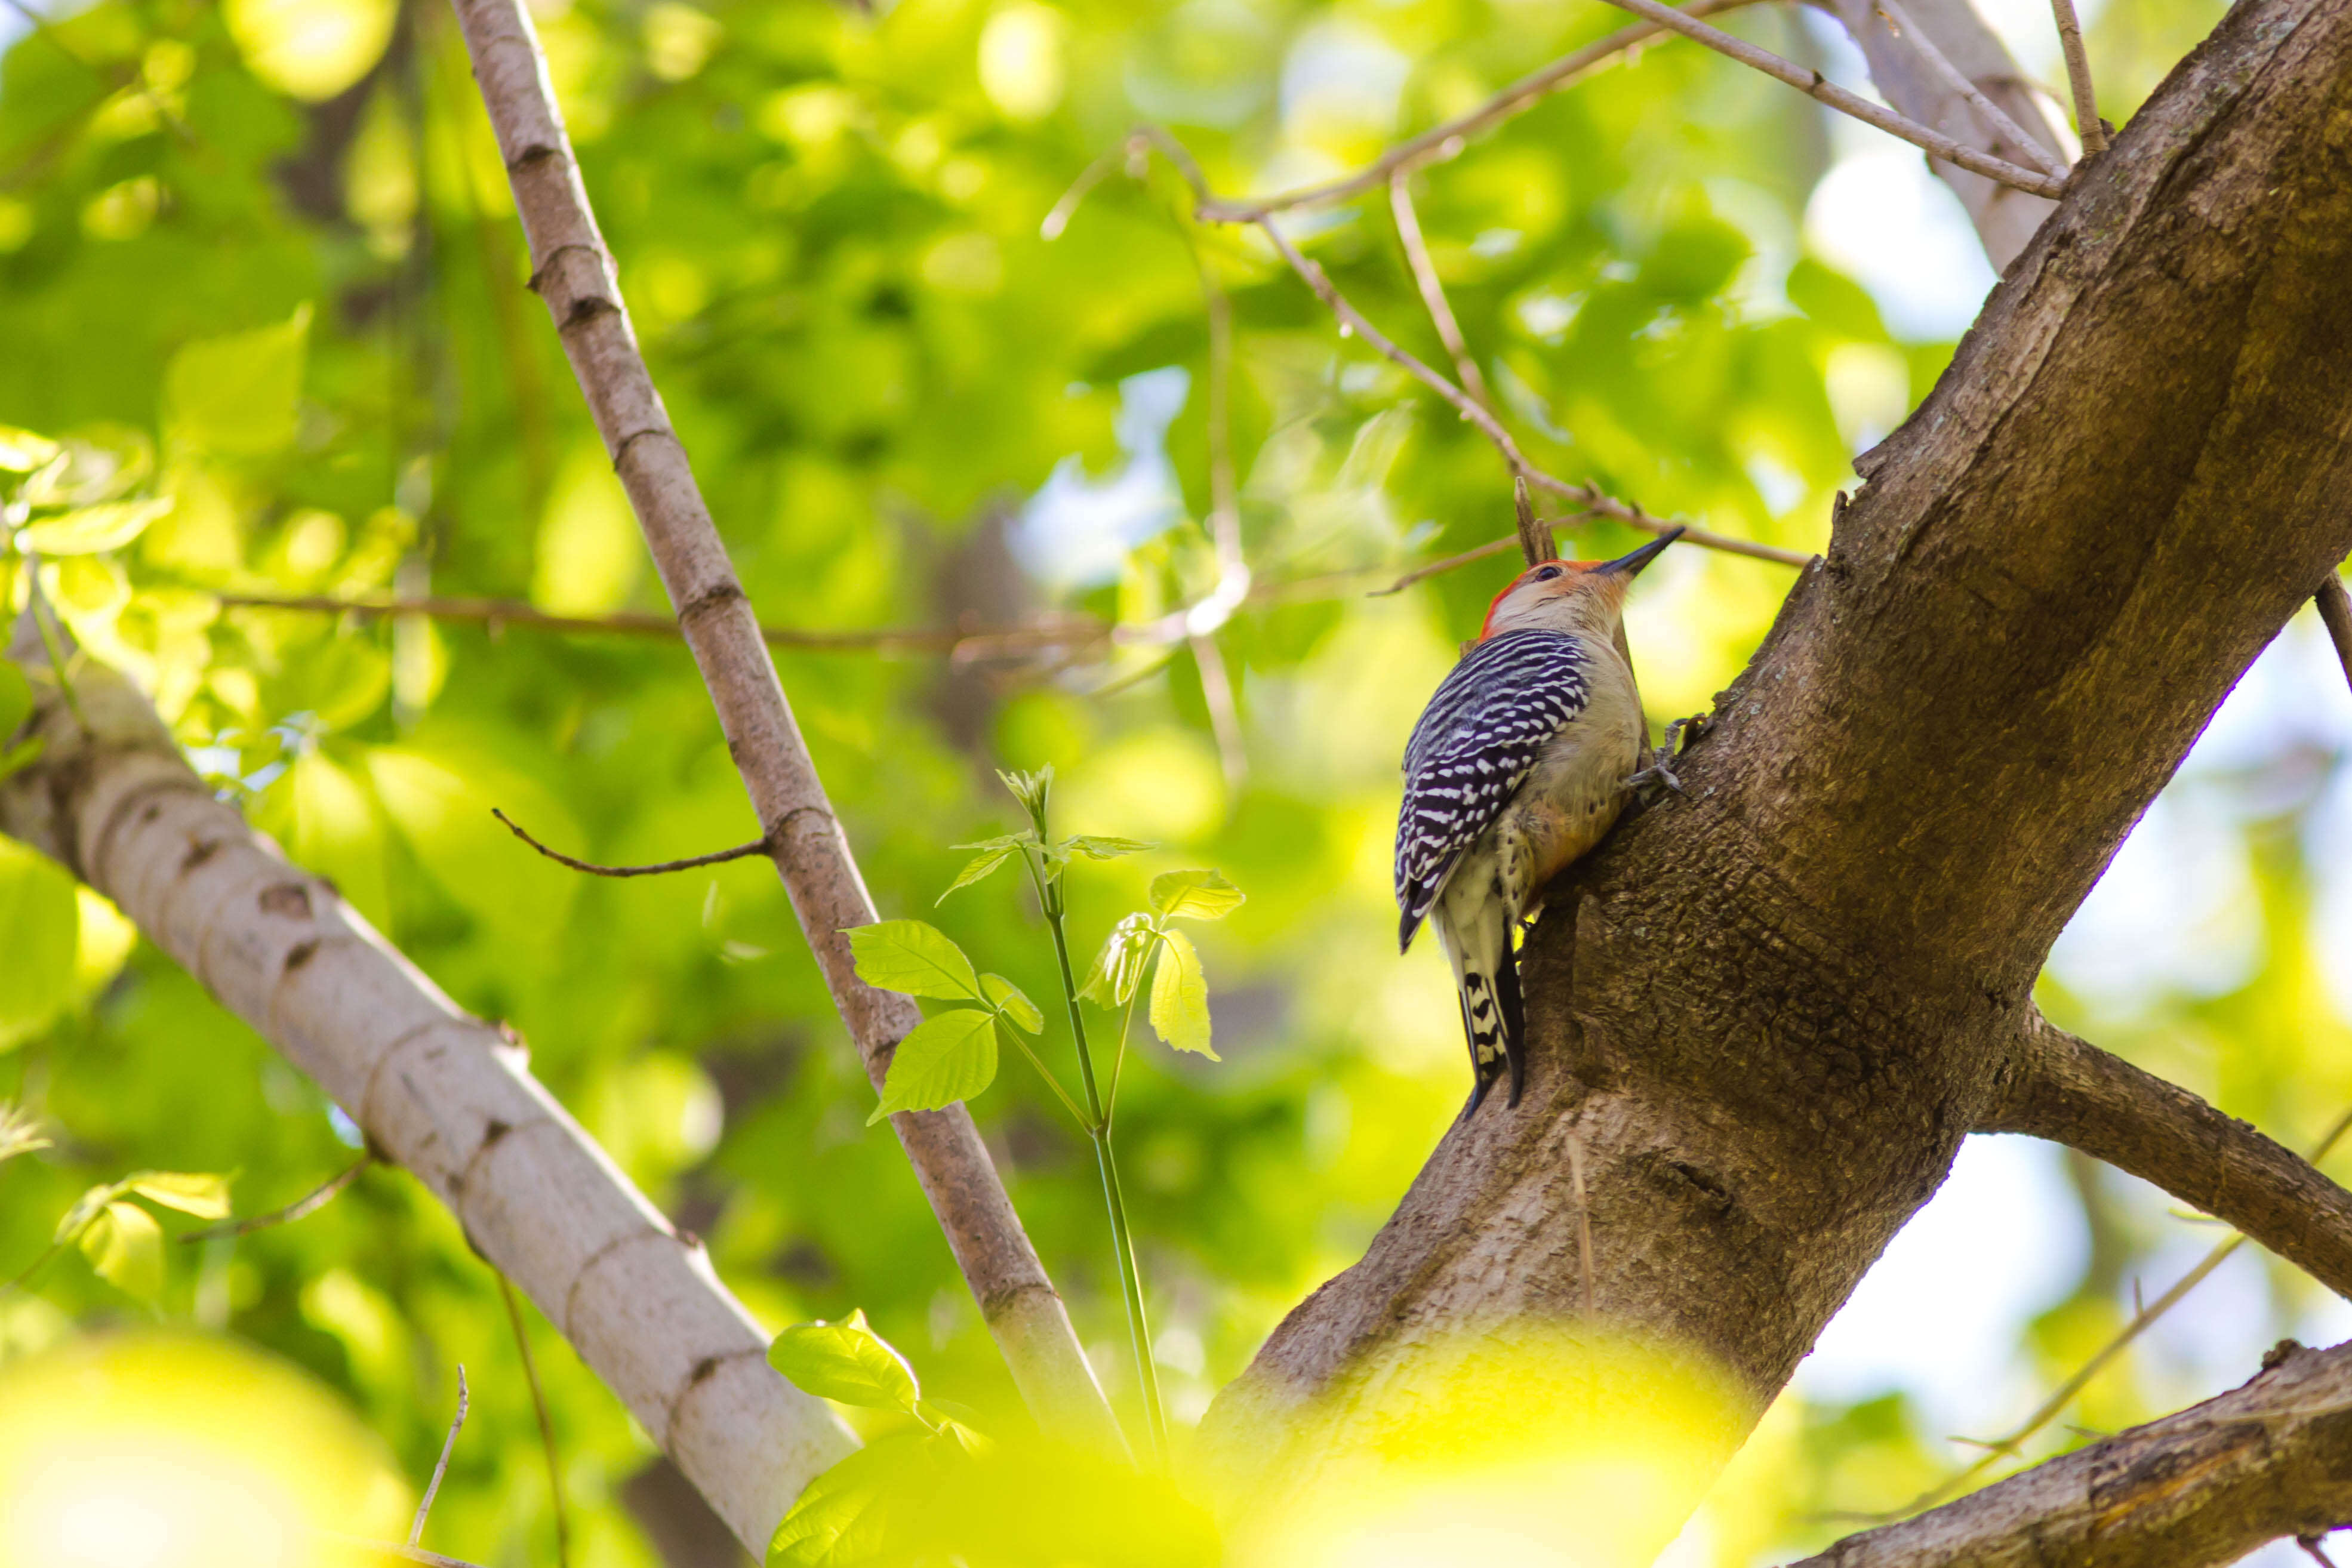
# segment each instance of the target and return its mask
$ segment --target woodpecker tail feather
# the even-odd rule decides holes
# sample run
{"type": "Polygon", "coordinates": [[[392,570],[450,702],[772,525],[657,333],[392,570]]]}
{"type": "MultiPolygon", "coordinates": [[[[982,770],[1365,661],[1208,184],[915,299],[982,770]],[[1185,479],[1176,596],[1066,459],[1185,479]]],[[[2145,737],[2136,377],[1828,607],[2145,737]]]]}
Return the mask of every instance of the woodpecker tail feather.
{"type": "Polygon", "coordinates": [[[1507,1069],[1510,1080],[1508,1104],[1517,1105],[1524,1087],[1523,1000],[1508,923],[1500,919],[1478,920],[1466,931],[1442,917],[1437,921],[1442,940],[1454,967],[1475,1082],[1464,1116],[1468,1118],[1507,1069]]]}

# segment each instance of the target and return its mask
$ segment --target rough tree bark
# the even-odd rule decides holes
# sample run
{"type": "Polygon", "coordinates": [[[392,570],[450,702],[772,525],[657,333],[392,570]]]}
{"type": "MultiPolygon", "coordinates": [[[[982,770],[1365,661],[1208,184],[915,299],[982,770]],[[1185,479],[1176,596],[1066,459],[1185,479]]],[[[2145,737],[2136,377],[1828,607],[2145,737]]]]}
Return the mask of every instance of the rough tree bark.
{"type": "MultiPolygon", "coordinates": [[[[531,1075],[512,1033],[462,1011],[320,880],[292,866],[195,775],[143,696],[114,672],[85,664],[75,676],[86,729],[52,687],[43,694],[29,729],[47,742],[39,763],[0,784],[0,830],[49,855],[118,904],[146,936],[320,1085],[364,1131],[372,1147],[410,1172],[456,1215],[473,1246],[533,1301],[743,1542],[762,1549],[792,1496],[857,1443],[825,1404],[801,1393],[766,1364],[767,1333],[716,1278],[698,1242],[680,1236],[531,1075]]],[[[31,647],[13,654],[27,666],[45,663],[31,647]]]]}
{"type": "MultiPolygon", "coordinates": [[[[1681,771],[1692,797],[1641,817],[1556,886],[1526,951],[1531,1083],[1516,1114],[1494,1106],[1450,1132],[1364,1259],[1293,1312],[1202,1425],[1202,1460],[1234,1507],[1270,1503],[1315,1484],[1417,1356],[1446,1340],[1519,1322],[1575,1325],[1584,1306],[1570,1149],[1582,1152],[1595,1308],[1615,1328],[1701,1352],[1761,1410],[1896,1229],[1935,1190],[1969,1131],[2028,1124],[2121,1158],[2126,1124],[2179,1122],[2177,1103],[2140,1083],[2086,1120],[2063,1075],[2033,1056],[2029,990],[2055,935],[2245,666],[2352,547],[2352,0],[2244,0],[2077,183],[2017,263],[1922,409],[1858,466],[1868,479],[1681,771]]],[[[2140,1173],[2340,1281],[2343,1255],[2331,1227],[2273,1223],[2275,1183],[2212,1180],[2212,1159],[2153,1145],[2140,1173]]],[[[2265,1165],[2250,1131],[2212,1116],[2200,1135],[2242,1142],[2248,1169],[2265,1165]]]]}

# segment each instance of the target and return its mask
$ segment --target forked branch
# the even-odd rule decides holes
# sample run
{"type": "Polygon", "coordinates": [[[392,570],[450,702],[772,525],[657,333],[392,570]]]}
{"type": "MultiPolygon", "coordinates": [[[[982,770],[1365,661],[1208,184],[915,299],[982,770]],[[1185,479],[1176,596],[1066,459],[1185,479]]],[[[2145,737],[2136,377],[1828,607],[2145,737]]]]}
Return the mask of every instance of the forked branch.
{"type": "Polygon", "coordinates": [[[2304,1158],[2198,1097],[2050,1024],[2036,1012],[2028,1020],[2016,1043],[2003,1100],[1975,1130],[2027,1134],[2071,1146],[2138,1177],[2231,1226],[2341,1295],[2352,1297],[2352,1197],[2304,1158]]]}

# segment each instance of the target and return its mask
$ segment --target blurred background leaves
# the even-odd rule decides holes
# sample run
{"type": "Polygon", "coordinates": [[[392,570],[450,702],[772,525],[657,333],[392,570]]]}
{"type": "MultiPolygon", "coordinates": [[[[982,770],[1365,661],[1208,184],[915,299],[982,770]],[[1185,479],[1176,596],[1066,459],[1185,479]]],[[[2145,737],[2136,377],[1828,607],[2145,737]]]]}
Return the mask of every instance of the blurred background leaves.
{"type": "MultiPolygon", "coordinates": [[[[1128,1081],[1121,1124],[1164,1384],[1187,1426],[1291,1303],[1360,1253],[1461,1101],[1459,1027],[1442,963],[1394,957],[1387,881],[1398,756],[1411,721],[1508,569],[1497,560],[1367,599],[1396,573],[1508,531],[1509,495],[1484,441],[1352,340],[1253,236],[1190,228],[1173,180],[1115,167],[1049,243],[1040,221],[1140,117],[1170,124],[1228,193],[1275,191],[1345,170],[1620,20],[1580,0],[906,1],[874,16],[819,1],[544,0],[537,24],[653,369],[762,619],[817,630],[1002,623],[1055,610],[1139,622],[1189,603],[1213,583],[1203,270],[1234,309],[1234,437],[1245,552],[1260,583],[1358,574],[1247,606],[1216,633],[1247,770],[1230,783],[1189,647],[1007,660],[784,650],[782,676],[884,915],[924,915],[973,841],[1019,826],[992,770],[1055,766],[1066,828],[1159,844],[1073,880],[1082,946],[1174,868],[1217,865],[1252,895],[1201,943],[1223,1066],[1156,1052],[1128,1081]]],[[[526,277],[506,186],[450,17],[422,0],[103,0],[0,21],[0,419],[65,444],[51,515],[89,530],[50,589],[77,638],[144,683],[203,771],[472,1009],[512,1021],[543,1077],[772,1326],[865,1310],[940,1397],[1017,1425],[1010,1385],[850,1049],[772,874],[757,863],[625,883],[574,879],[508,837],[494,805],[558,848],[614,862],[665,860],[757,834],[690,663],[678,645],[488,624],[225,606],[222,597],[480,595],[574,616],[667,608],[526,277]]],[[[1497,401],[1535,462],[1723,532],[1813,549],[1851,462],[1924,395],[1992,280],[1961,216],[1916,157],[1723,60],[1670,43],[1544,103],[1415,182],[1432,254],[1497,401]]],[[[2052,1014],[2289,1140],[2308,1140],[2352,1094],[2352,698],[2301,622],[2250,676],[2060,946],[2043,996],[2052,1014]]],[[[2017,1140],[1975,1140],[1736,1462],[1674,1560],[1734,1567],[1789,1555],[1923,1490],[2000,1431],[2217,1239],[2137,1184],[2017,1140]]],[[[468,1365],[477,1405],[435,1515],[435,1541],[488,1565],[547,1561],[553,1539],[530,1403],[493,1281],[448,1216],[396,1173],[375,1169],[299,1225],[163,1249],[152,1297],[63,1256],[0,1302],[0,1354],[20,1358],[110,1324],[231,1333],[322,1379],[419,1478],[446,1431],[454,1363],[468,1365]]],[[[355,1134],[304,1080],[54,866],[0,844],[0,1085],[56,1142],[0,1166],[0,1274],[34,1259],[79,1193],[138,1169],[231,1173],[239,1213],[286,1205],[352,1161],[355,1134]]],[[[2347,1318],[2251,1248],[2084,1394],[2046,1448],[2236,1383],[2278,1333],[2340,1338],[2347,1318]]],[[[1121,1409],[1136,1400],[1090,1161],[1034,1082],[1010,1071],[977,1111],[1017,1200],[1121,1409]]],[[[533,1319],[583,1563],[695,1563],[696,1512],[624,1411],[533,1319]]],[[[1785,569],[1680,548],[1646,576],[1627,620],[1654,718],[1703,709],[1763,632],[1790,580],[1785,569]]],[[[1400,343],[1444,363],[1377,195],[1299,224],[1300,242],[1400,343]]],[[[2113,0],[2085,10],[2105,108],[2118,121],[2221,13],[2216,0],[2113,0]]],[[[1042,997],[1055,986],[1031,900],[998,878],[932,915],[984,967],[1042,997]]],[[[1758,7],[1733,26],[1859,86],[1851,50],[1811,15],[1758,7]]],[[[2046,15],[2026,0],[1989,11],[2032,74],[2058,80],[2046,15]]],[[[1573,554],[1618,554],[1631,534],[1578,530],[1573,554]]]]}

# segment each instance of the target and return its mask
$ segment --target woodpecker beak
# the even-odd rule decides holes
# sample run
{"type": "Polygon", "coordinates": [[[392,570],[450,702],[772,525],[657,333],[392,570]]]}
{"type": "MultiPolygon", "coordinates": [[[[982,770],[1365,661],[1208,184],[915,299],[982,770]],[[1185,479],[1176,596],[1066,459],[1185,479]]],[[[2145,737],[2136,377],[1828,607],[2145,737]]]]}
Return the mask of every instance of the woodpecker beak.
{"type": "Polygon", "coordinates": [[[1678,526],[1646,545],[1628,554],[1593,568],[1591,576],[1620,575],[1629,578],[1638,574],[1661,552],[1686,531],[1684,527],[1678,526]]]}

